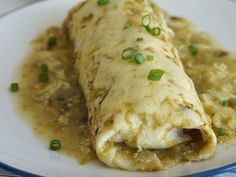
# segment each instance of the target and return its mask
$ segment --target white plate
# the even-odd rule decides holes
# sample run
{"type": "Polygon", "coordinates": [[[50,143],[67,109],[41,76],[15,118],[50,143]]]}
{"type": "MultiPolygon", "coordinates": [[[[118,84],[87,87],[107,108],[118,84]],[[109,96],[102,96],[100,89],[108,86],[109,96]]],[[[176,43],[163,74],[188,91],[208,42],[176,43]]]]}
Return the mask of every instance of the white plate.
{"type": "MultiPolygon", "coordinates": [[[[209,175],[235,168],[236,164],[236,145],[219,146],[215,155],[212,159],[196,163],[180,165],[163,172],[142,173],[138,172],[128,172],[105,167],[98,162],[93,164],[81,166],[78,162],[62,154],[50,152],[40,140],[34,136],[31,128],[22,121],[14,110],[11,98],[11,94],[8,90],[12,75],[17,65],[25,55],[29,49],[30,41],[41,31],[52,25],[59,25],[65,17],[68,10],[80,0],[51,0],[49,1],[43,1],[19,10],[0,19],[0,103],[1,107],[0,124],[0,166],[7,168],[19,174],[27,175],[26,174],[10,167],[9,166],[29,172],[34,174],[53,177],[70,177],[74,176],[89,177],[129,177],[178,176],[192,174],[192,176],[200,176],[209,175]]],[[[203,31],[209,32],[215,36],[222,43],[224,47],[236,54],[236,3],[225,0],[157,0],[158,3],[172,14],[184,16],[191,20],[203,31]]]]}

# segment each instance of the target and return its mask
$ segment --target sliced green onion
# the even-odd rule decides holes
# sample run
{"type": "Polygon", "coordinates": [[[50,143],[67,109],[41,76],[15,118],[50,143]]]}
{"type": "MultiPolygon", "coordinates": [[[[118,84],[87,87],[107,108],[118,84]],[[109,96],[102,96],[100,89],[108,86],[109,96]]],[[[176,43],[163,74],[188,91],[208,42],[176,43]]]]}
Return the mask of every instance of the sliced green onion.
{"type": "Polygon", "coordinates": [[[141,20],[142,26],[146,27],[149,26],[150,26],[151,22],[151,19],[150,15],[146,15],[142,17],[142,22],[141,20]]]}
{"type": "Polygon", "coordinates": [[[151,24],[150,26],[151,22],[151,18],[150,15],[145,15],[144,17],[143,15],[142,22],[142,26],[145,27],[145,28],[148,32],[154,36],[159,36],[161,33],[161,28],[159,27],[151,28],[151,24]]]}
{"type": "Polygon", "coordinates": [[[122,51],[122,59],[126,60],[131,59],[133,58],[136,52],[136,51],[133,47],[129,47],[125,49],[122,51]]]}
{"type": "Polygon", "coordinates": [[[143,37],[139,37],[138,39],[137,37],[137,42],[142,42],[144,40],[143,37]]]}
{"type": "Polygon", "coordinates": [[[58,96],[55,98],[59,101],[65,101],[65,97],[63,96],[58,96]]]}
{"type": "Polygon", "coordinates": [[[144,63],[145,59],[143,55],[139,53],[137,53],[134,57],[134,59],[137,64],[140,64],[144,63]]]}
{"type": "Polygon", "coordinates": [[[152,81],[157,81],[161,80],[162,77],[164,73],[164,71],[160,69],[153,69],[149,72],[148,79],[152,81]]]}
{"type": "Polygon", "coordinates": [[[222,136],[226,133],[225,132],[223,128],[219,128],[217,134],[217,136],[222,136]]]}
{"type": "Polygon", "coordinates": [[[48,72],[48,65],[44,63],[44,64],[41,65],[41,68],[43,72],[48,72]]]}
{"type": "Polygon", "coordinates": [[[17,83],[11,83],[10,91],[13,92],[17,92],[19,89],[19,84],[17,83]]]}
{"type": "Polygon", "coordinates": [[[153,61],[154,60],[154,56],[152,55],[147,55],[146,58],[147,61],[153,61]]]}
{"type": "Polygon", "coordinates": [[[152,29],[149,25],[144,27],[146,28],[145,29],[150,33],[151,33],[152,29]]]}
{"type": "Polygon", "coordinates": [[[221,104],[223,107],[227,107],[228,105],[228,100],[223,100],[221,103],[221,104]]]}
{"type": "Polygon", "coordinates": [[[130,28],[132,25],[133,24],[129,21],[127,21],[127,22],[123,28],[124,29],[130,28]]]}
{"type": "Polygon", "coordinates": [[[188,50],[189,48],[189,53],[192,55],[196,55],[198,52],[198,48],[195,44],[191,44],[190,46],[189,44],[188,50]]]}
{"type": "Polygon", "coordinates": [[[43,73],[39,75],[39,81],[43,83],[47,83],[49,81],[49,77],[47,73],[43,73]]]}
{"type": "Polygon", "coordinates": [[[109,0],[98,0],[97,3],[100,7],[101,6],[105,5],[109,3],[109,0]]]}
{"type": "Polygon", "coordinates": [[[50,49],[52,49],[55,45],[56,47],[57,42],[57,38],[53,36],[49,38],[47,44],[47,48],[50,49]]]}
{"type": "Polygon", "coordinates": [[[153,36],[159,36],[161,33],[161,28],[159,27],[154,27],[156,28],[152,28],[150,32],[153,36]]]}
{"type": "Polygon", "coordinates": [[[56,151],[60,150],[62,146],[61,147],[61,142],[59,141],[61,140],[55,139],[51,141],[50,144],[50,149],[56,151]]]}

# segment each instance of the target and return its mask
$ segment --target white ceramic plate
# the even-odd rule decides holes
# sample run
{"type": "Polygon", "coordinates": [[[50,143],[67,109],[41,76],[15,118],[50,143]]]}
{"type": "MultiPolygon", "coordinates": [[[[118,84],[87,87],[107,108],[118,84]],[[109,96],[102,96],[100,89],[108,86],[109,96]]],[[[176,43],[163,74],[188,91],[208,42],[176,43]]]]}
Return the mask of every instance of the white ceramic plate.
{"type": "MultiPolygon", "coordinates": [[[[192,174],[189,176],[204,176],[213,174],[236,168],[236,145],[218,146],[216,154],[212,159],[200,162],[175,166],[167,171],[159,172],[145,173],[137,172],[128,172],[105,167],[98,162],[91,164],[82,166],[76,161],[60,153],[50,152],[40,140],[34,136],[32,130],[15,112],[11,98],[11,94],[8,90],[14,70],[29,49],[30,41],[41,31],[52,25],[60,25],[70,8],[80,0],[51,0],[49,1],[42,1],[19,10],[4,17],[0,18],[0,99],[1,110],[0,121],[0,166],[22,175],[28,175],[24,171],[38,175],[54,177],[71,177],[75,176],[88,177],[130,177],[179,176],[192,174]]],[[[184,16],[191,20],[203,31],[209,32],[215,36],[226,49],[236,53],[236,3],[226,0],[157,0],[155,1],[172,14],[184,16]]]]}

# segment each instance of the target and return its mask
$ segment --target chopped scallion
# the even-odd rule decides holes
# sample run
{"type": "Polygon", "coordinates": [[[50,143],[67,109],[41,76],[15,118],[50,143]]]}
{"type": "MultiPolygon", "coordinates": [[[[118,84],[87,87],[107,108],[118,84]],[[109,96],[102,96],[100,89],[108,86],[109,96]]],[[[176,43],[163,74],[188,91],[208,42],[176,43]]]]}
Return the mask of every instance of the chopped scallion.
{"type": "Polygon", "coordinates": [[[141,22],[144,27],[150,26],[151,22],[151,18],[150,15],[146,15],[142,17],[142,21],[141,22]]]}
{"type": "Polygon", "coordinates": [[[156,27],[152,28],[150,24],[151,24],[151,19],[150,15],[146,15],[142,17],[142,25],[151,35],[155,36],[159,36],[161,33],[161,29],[160,27],[156,27]]]}
{"type": "Polygon", "coordinates": [[[161,28],[159,27],[154,27],[156,28],[152,28],[150,32],[153,36],[159,36],[161,33],[161,28]]]}
{"type": "Polygon", "coordinates": [[[161,80],[162,77],[164,73],[164,71],[160,69],[153,69],[149,72],[148,79],[152,81],[157,81],[161,80]]]}
{"type": "Polygon", "coordinates": [[[198,52],[198,48],[195,44],[191,44],[190,46],[189,44],[188,50],[189,48],[189,53],[192,55],[196,55],[198,52]]]}
{"type": "Polygon", "coordinates": [[[57,42],[57,38],[54,36],[53,36],[49,38],[47,44],[47,48],[50,49],[52,49],[55,45],[56,47],[57,42]]]}
{"type": "Polygon", "coordinates": [[[223,100],[221,103],[221,104],[223,107],[227,107],[228,105],[228,100],[223,100]]]}
{"type": "Polygon", "coordinates": [[[134,57],[134,59],[137,64],[140,64],[144,63],[145,59],[143,55],[139,53],[137,53],[134,57]]]}
{"type": "Polygon", "coordinates": [[[144,40],[143,37],[139,37],[138,39],[137,37],[137,42],[142,42],[144,40]]]}
{"type": "Polygon", "coordinates": [[[11,83],[10,91],[13,92],[17,92],[19,89],[19,84],[17,83],[11,83]]]}
{"type": "Polygon", "coordinates": [[[129,47],[125,49],[122,51],[122,59],[126,60],[131,59],[133,58],[136,52],[136,51],[133,47],[129,47]]]}
{"type": "Polygon", "coordinates": [[[225,132],[223,128],[219,128],[217,134],[217,136],[224,136],[225,132]]]}
{"type": "Polygon", "coordinates": [[[144,27],[146,28],[145,29],[150,33],[151,33],[152,29],[149,25],[144,27]]]}
{"type": "Polygon", "coordinates": [[[56,151],[60,150],[62,146],[61,147],[61,142],[59,141],[61,140],[55,139],[51,141],[50,144],[50,149],[56,151]]]}
{"type": "Polygon", "coordinates": [[[97,3],[99,6],[107,5],[109,2],[109,0],[98,0],[97,3]]]}
{"type": "Polygon", "coordinates": [[[48,72],[48,65],[44,63],[44,64],[41,65],[41,68],[43,72],[48,72]]]}

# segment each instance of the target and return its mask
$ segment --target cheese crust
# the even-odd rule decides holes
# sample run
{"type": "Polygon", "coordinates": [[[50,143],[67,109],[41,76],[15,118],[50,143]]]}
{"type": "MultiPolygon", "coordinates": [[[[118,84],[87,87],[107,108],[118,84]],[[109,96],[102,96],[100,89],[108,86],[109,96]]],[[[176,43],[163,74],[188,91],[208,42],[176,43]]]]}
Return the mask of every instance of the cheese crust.
{"type": "Polygon", "coordinates": [[[75,67],[78,73],[78,79],[85,96],[89,115],[89,125],[93,146],[99,159],[108,166],[130,170],[146,170],[150,171],[166,169],[182,161],[195,161],[209,158],[215,153],[216,138],[210,126],[207,118],[196,92],[192,81],[186,74],[176,49],[173,45],[172,40],[174,33],[167,25],[163,12],[149,0],[140,1],[136,0],[114,0],[104,6],[99,6],[95,0],[90,0],[82,3],[71,10],[65,22],[65,26],[68,30],[69,37],[73,41],[76,59],[75,67]],[[132,47],[145,56],[150,55],[154,56],[154,60],[145,62],[139,65],[131,61],[122,60],[121,54],[123,49],[132,47]],[[141,25],[142,17],[148,14],[151,18],[151,26],[161,28],[161,36],[153,36],[141,25]],[[165,72],[160,81],[150,81],[147,77],[150,71],[157,68],[165,72]],[[143,38],[143,42],[136,42],[139,37],[143,38]],[[131,24],[129,28],[125,28],[127,23],[131,24]]]}

